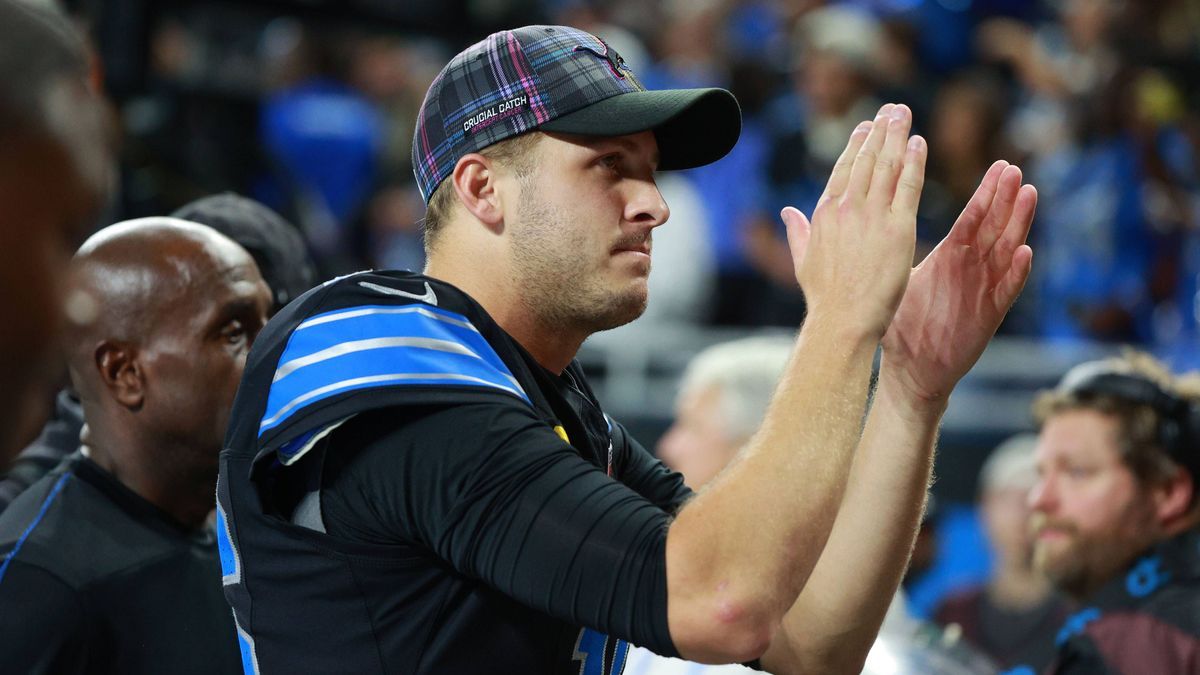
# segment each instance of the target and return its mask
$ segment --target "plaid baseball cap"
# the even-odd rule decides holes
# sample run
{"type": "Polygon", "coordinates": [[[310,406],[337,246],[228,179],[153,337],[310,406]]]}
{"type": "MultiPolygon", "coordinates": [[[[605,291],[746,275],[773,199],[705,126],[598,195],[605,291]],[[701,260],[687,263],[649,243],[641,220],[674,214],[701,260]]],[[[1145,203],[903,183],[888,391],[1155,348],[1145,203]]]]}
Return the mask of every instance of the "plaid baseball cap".
{"type": "Polygon", "coordinates": [[[741,130],[740,109],[732,93],[720,88],[647,91],[623,60],[606,42],[586,32],[571,27],[538,25],[494,33],[455,56],[432,82],[418,115],[413,144],[413,164],[416,181],[426,203],[462,156],[534,129],[594,136],[618,136],[650,130],[655,133],[660,155],[660,170],[688,169],[710,163],[730,152],[741,130]]]}

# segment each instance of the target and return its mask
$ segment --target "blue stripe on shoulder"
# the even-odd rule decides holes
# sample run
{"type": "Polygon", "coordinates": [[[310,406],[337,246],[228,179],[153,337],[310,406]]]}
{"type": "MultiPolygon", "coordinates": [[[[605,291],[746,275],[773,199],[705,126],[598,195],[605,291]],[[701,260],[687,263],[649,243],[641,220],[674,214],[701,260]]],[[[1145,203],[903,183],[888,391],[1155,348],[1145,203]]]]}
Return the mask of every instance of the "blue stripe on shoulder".
{"type": "Polygon", "coordinates": [[[43,518],[69,478],[73,475],[68,471],[60,477],[44,500],[37,514],[30,524],[16,542],[13,548],[0,565],[0,581],[2,581],[12,560],[14,559],[25,542],[43,518]]]}
{"type": "Polygon", "coordinates": [[[345,391],[374,387],[439,384],[477,386],[508,392],[528,402],[527,395],[488,342],[463,315],[425,305],[388,306],[372,304],[317,315],[299,324],[290,337],[273,377],[265,413],[260,423],[259,436],[284,422],[307,406],[345,391]]]}

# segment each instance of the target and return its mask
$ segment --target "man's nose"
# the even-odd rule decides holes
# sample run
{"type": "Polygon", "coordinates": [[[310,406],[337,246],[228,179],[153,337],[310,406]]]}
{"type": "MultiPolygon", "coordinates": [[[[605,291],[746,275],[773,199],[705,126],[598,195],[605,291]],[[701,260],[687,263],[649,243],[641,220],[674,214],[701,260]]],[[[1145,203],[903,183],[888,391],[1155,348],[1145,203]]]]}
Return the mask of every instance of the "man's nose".
{"type": "Polygon", "coordinates": [[[634,181],[636,185],[627,206],[626,217],[628,221],[644,225],[650,230],[666,222],[670,215],[670,211],[658,187],[653,178],[634,181]]]}
{"type": "Polygon", "coordinates": [[[1030,490],[1026,502],[1031,511],[1038,512],[1044,512],[1050,510],[1056,504],[1056,496],[1051,476],[1047,476],[1039,479],[1030,490]]]}

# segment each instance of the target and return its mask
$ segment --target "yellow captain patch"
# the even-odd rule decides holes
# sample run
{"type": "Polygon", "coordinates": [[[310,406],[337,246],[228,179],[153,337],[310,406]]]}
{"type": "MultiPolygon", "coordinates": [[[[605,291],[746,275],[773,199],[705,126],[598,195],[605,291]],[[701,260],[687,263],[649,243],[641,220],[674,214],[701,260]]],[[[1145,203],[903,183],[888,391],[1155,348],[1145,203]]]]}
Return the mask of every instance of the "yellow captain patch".
{"type": "Polygon", "coordinates": [[[570,444],[570,440],[566,431],[564,427],[560,425],[555,425],[554,430],[559,437],[566,442],[570,444]]]}

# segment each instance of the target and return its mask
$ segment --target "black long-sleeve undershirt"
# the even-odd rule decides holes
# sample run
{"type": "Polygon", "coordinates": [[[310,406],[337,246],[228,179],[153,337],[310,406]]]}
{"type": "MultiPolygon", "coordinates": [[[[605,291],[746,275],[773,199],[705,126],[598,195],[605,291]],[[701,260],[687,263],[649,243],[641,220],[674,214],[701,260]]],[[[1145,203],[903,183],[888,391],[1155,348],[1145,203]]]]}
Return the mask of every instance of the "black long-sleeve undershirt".
{"type": "Polygon", "coordinates": [[[618,425],[613,425],[615,479],[587,460],[519,402],[494,401],[439,407],[396,407],[361,414],[334,432],[327,447],[320,507],[328,534],[362,543],[424,547],[462,575],[478,580],[529,607],[577,625],[590,627],[669,655],[676,654],[668,631],[665,556],[666,531],[672,515],[691,494],[678,474],[668,471],[618,425]]]}

